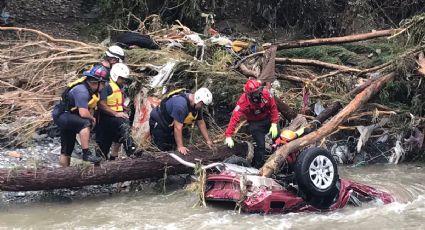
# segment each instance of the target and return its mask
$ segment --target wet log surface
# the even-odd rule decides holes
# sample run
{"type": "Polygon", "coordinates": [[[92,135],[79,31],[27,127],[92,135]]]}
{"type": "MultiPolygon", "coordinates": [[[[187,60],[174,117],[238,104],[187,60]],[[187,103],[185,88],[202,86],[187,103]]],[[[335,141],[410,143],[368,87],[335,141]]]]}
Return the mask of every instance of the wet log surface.
{"type": "MultiPolygon", "coordinates": [[[[148,178],[160,178],[164,177],[164,172],[168,175],[175,174],[190,173],[194,170],[181,164],[165,153],[159,153],[154,156],[144,155],[138,158],[104,162],[98,166],[90,165],[84,169],[76,167],[59,168],[19,169],[0,169],[0,190],[7,191],[30,191],[77,187],[89,185],[109,184],[126,181],[148,178]]],[[[237,144],[231,149],[221,145],[216,151],[206,150],[198,150],[192,149],[189,155],[186,156],[178,155],[185,160],[194,163],[202,159],[202,165],[214,162],[219,162],[234,154],[240,156],[245,157],[248,151],[248,147],[246,143],[241,144],[237,144]]]]}

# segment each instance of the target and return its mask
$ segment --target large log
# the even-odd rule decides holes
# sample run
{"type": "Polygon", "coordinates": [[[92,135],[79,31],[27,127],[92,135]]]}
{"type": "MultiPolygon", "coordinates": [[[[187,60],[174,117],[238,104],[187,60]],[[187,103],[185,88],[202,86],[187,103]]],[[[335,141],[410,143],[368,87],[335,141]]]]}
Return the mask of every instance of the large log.
{"type": "Polygon", "coordinates": [[[284,49],[295,48],[307,47],[312,46],[323,45],[338,44],[351,42],[355,42],[364,40],[368,40],[376,38],[390,36],[401,30],[397,29],[389,29],[387,30],[383,30],[360,34],[356,34],[338,37],[324,38],[305,40],[292,41],[284,42],[276,44],[278,50],[284,49]]]}
{"type": "MultiPolygon", "coordinates": [[[[401,30],[399,29],[389,29],[387,30],[383,30],[375,31],[367,33],[350,35],[338,37],[324,38],[313,39],[307,40],[302,40],[283,42],[275,44],[277,46],[277,50],[296,48],[325,45],[338,44],[354,42],[365,40],[368,40],[381,37],[386,37],[395,34],[401,30]]],[[[248,59],[256,56],[264,54],[264,51],[260,51],[249,55],[241,59],[233,68],[237,69],[244,62],[248,59]]]]}
{"type": "MultiPolygon", "coordinates": [[[[162,178],[165,172],[170,175],[173,174],[190,173],[194,170],[181,164],[165,153],[159,153],[154,156],[148,155],[144,155],[139,158],[104,162],[98,166],[91,165],[83,169],[75,167],[60,168],[24,169],[0,169],[0,190],[7,191],[25,191],[46,190],[64,188],[79,187],[89,185],[109,184],[113,183],[146,178],[162,178]]],[[[247,144],[236,144],[234,148],[230,149],[224,146],[220,146],[217,150],[213,152],[209,150],[198,150],[192,149],[189,155],[185,156],[180,155],[184,160],[195,163],[198,159],[202,159],[202,164],[221,161],[233,154],[245,157],[248,150],[247,144]]]]}
{"type": "Polygon", "coordinates": [[[352,113],[357,110],[384,86],[384,84],[388,82],[393,80],[395,75],[394,73],[390,73],[375,81],[369,86],[356,96],[347,106],[328,122],[323,125],[320,129],[305,136],[295,140],[277,149],[275,153],[269,157],[268,161],[265,164],[260,171],[260,175],[269,177],[270,176],[281,167],[283,163],[286,158],[291,152],[295,152],[325,137],[335,131],[342,122],[352,113]]]}
{"type": "Polygon", "coordinates": [[[342,65],[334,64],[311,59],[306,59],[286,58],[275,58],[275,62],[279,64],[283,64],[300,65],[304,65],[318,67],[330,69],[341,70],[355,72],[361,72],[361,70],[354,68],[342,65]]]}
{"type": "Polygon", "coordinates": [[[294,110],[290,108],[290,106],[278,98],[279,97],[274,96],[275,101],[279,112],[281,113],[283,117],[289,121],[295,118],[297,114],[294,110]]]}

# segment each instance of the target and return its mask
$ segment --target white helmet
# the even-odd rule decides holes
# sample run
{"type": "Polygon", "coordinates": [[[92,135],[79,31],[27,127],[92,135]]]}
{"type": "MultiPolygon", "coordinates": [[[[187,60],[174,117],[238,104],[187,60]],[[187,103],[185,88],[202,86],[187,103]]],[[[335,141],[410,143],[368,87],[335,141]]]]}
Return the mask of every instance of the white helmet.
{"type": "Polygon", "coordinates": [[[201,88],[197,90],[194,95],[194,100],[195,104],[201,102],[201,101],[206,105],[207,105],[211,104],[213,99],[212,97],[212,93],[206,88],[201,88]]]}
{"type": "Polygon", "coordinates": [[[118,58],[120,63],[121,62],[124,60],[125,55],[124,50],[120,47],[116,45],[112,45],[114,46],[110,46],[106,52],[105,50],[105,54],[107,57],[111,57],[118,58]]]}
{"type": "Polygon", "coordinates": [[[128,79],[129,77],[130,71],[127,65],[126,65],[122,63],[117,63],[113,65],[110,72],[110,76],[113,81],[116,82],[118,79],[120,77],[128,79]]]}

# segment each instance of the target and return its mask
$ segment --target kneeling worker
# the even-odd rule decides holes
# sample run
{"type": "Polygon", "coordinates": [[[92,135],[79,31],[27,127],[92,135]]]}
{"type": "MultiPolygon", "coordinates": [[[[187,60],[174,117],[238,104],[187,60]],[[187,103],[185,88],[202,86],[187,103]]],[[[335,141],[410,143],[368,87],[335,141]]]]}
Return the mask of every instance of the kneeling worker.
{"type": "Polygon", "coordinates": [[[100,65],[96,65],[90,70],[84,72],[85,78],[81,78],[74,82],[70,83],[62,95],[62,99],[60,103],[56,105],[53,111],[53,120],[59,127],[61,131],[61,154],[59,160],[61,166],[66,167],[70,165],[70,157],[73,151],[76,139],[76,134],[80,135],[82,154],[82,159],[85,161],[89,161],[97,164],[101,159],[91,154],[89,147],[90,130],[96,124],[96,120],[90,111],[96,108],[99,100],[98,93],[105,85],[108,79],[108,70],[104,67],[100,65]]]}
{"type": "Polygon", "coordinates": [[[120,145],[117,145],[118,148],[113,148],[111,156],[109,158],[109,151],[113,142],[123,144],[125,152],[129,156],[133,154],[136,149],[132,138],[130,132],[128,109],[124,102],[125,102],[126,97],[123,89],[129,79],[130,70],[129,70],[128,66],[122,63],[117,63],[112,66],[110,73],[110,80],[101,92],[100,95],[100,100],[99,104],[100,116],[96,133],[96,140],[99,146],[102,155],[109,159],[113,159],[117,156],[120,145]]]}
{"type": "Polygon", "coordinates": [[[184,125],[191,125],[195,120],[202,135],[210,148],[212,148],[212,142],[209,137],[206,125],[203,119],[202,106],[212,104],[212,93],[206,88],[200,88],[194,94],[182,92],[178,90],[172,92],[163,100],[161,102],[160,106],[153,109],[150,114],[149,124],[150,126],[150,131],[153,141],[158,148],[163,151],[168,151],[174,149],[177,145],[177,150],[184,155],[188,154],[189,150],[183,145],[183,136],[182,134],[184,125]]]}

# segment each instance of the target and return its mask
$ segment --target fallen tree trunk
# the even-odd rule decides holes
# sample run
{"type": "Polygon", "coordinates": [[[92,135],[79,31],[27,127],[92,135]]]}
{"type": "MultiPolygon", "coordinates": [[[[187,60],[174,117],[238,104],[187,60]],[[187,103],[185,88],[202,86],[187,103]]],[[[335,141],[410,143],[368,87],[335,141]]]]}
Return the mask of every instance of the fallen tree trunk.
{"type": "MultiPolygon", "coordinates": [[[[353,68],[346,66],[335,64],[309,59],[303,59],[283,58],[275,58],[275,62],[279,64],[285,64],[300,65],[304,65],[318,67],[324,68],[337,70],[341,70],[355,72],[361,72],[361,70],[354,68],[353,68]]],[[[242,69],[242,64],[241,67],[242,69]]]]}
{"type": "Polygon", "coordinates": [[[297,116],[297,114],[294,110],[290,108],[290,106],[275,96],[274,97],[278,110],[282,115],[286,119],[289,121],[293,119],[297,116]]]}
{"type": "Polygon", "coordinates": [[[315,120],[320,121],[318,122],[323,123],[329,118],[333,115],[335,115],[342,107],[342,105],[337,101],[336,101],[331,104],[316,117],[315,120]]]}
{"type": "MultiPolygon", "coordinates": [[[[91,185],[108,184],[132,180],[147,178],[162,178],[166,172],[167,175],[173,174],[190,173],[194,170],[179,163],[167,154],[163,154],[159,153],[154,156],[144,155],[139,158],[104,162],[99,166],[95,166],[91,165],[83,169],[75,167],[60,168],[24,169],[14,170],[16,169],[0,169],[0,190],[7,191],[25,191],[46,190],[64,188],[79,187],[87,185],[91,185]]],[[[202,159],[202,164],[221,161],[233,154],[244,157],[246,156],[248,149],[247,143],[237,144],[231,149],[221,145],[216,151],[212,152],[209,150],[201,151],[193,149],[188,156],[178,155],[185,160],[191,162],[195,163],[198,159],[202,159]]]]}
{"type": "MultiPolygon", "coordinates": [[[[277,50],[287,49],[294,48],[298,48],[314,46],[325,45],[338,44],[354,42],[365,40],[368,40],[376,38],[390,36],[400,31],[400,29],[390,29],[386,30],[383,30],[366,33],[350,35],[338,37],[324,38],[305,40],[291,41],[274,44],[277,46],[277,50]]],[[[260,52],[257,52],[249,55],[241,59],[233,68],[237,69],[244,62],[248,59],[256,56],[264,54],[264,50],[260,52]]]]}
{"type": "Polygon", "coordinates": [[[401,30],[397,29],[389,29],[387,30],[383,30],[360,34],[356,34],[338,37],[324,38],[305,40],[292,41],[284,42],[276,44],[278,50],[284,49],[295,48],[307,47],[312,46],[323,45],[338,44],[351,42],[355,42],[364,40],[368,40],[376,38],[390,36],[401,30]]]}
{"type": "Polygon", "coordinates": [[[53,37],[38,30],[26,28],[12,27],[0,27],[0,31],[7,31],[26,32],[30,32],[42,37],[46,39],[51,42],[60,43],[66,43],[70,44],[77,45],[84,47],[96,48],[97,49],[102,50],[102,48],[101,47],[93,46],[86,44],[86,43],[73,40],[63,39],[59,39],[53,38],[53,37]]]}
{"type": "Polygon", "coordinates": [[[269,177],[280,168],[286,158],[291,152],[295,152],[325,137],[335,131],[342,122],[352,113],[358,109],[383,87],[385,83],[393,80],[395,75],[394,73],[389,73],[391,74],[386,75],[375,81],[369,86],[356,96],[347,106],[328,122],[321,127],[320,129],[305,136],[295,140],[277,149],[275,153],[269,157],[268,161],[265,164],[260,171],[260,175],[269,177]]]}

